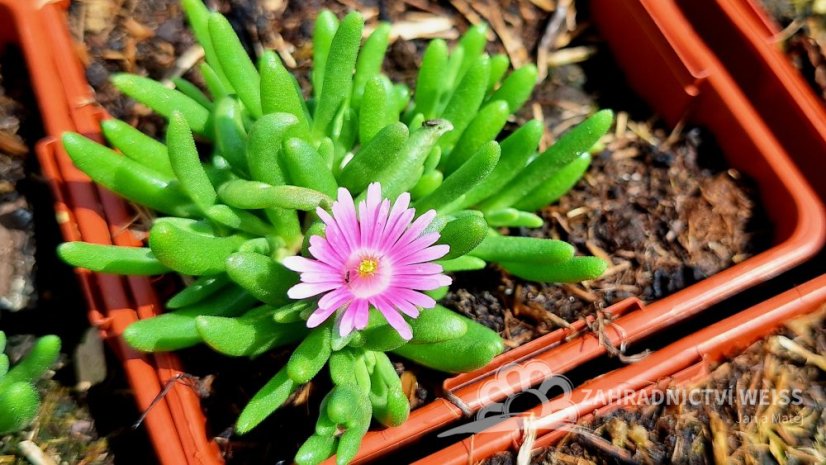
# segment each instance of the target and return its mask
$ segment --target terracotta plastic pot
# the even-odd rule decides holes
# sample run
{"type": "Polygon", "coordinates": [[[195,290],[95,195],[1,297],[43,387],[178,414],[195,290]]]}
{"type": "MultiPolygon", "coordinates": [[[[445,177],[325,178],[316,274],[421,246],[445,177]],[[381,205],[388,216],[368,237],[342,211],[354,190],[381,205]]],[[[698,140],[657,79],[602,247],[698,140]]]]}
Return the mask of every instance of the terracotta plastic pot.
{"type": "MultiPolygon", "coordinates": [[[[564,372],[607,352],[603,344],[620,345],[639,339],[690,316],[723,299],[794,266],[818,252],[824,240],[824,213],[817,198],[742,94],[675,11],[676,18],[659,19],[657,11],[649,11],[648,2],[629,1],[621,2],[593,0],[595,17],[630,81],[651,106],[673,124],[686,115],[715,134],[731,165],[756,179],[767,213],[775,227],[774,245],[768,250],[665,299],[644,306],[632,298],[608,309],[616,319],[607,329],[605,342],[585,330],[587,322],[577,322],[572,329],[558,330],[499,357],[482,370],[448,379],[444,384],[445,397],[413,411],[404,426],[368,433],[354,463],[365,463],[461,419],[471,413],[539,383],[553,374],[564,372]],[[492,380],[504,380],[496,390],[484,389],[492,380]]],[[[90,317],[120,349],[140,408],[145,409],[166,383],[180,375],[178,360],[172,353],[143,357],[126,348],[119,336],[123,329],[137,318],[147,318],[162,311],[149,281],[144,278],[125,278],[79,273],[90,303],[90,317]]],[[[139,243],[127,230],[132,218],[123,202],[104,190],[94,187],[72,165],[55,140],[47,140],[38,149],[44,172],[53,183],[66,239],[132,245],[139,243]]],[[[222,463],[219,448],[206,436],[205,421],[195,395],[189,387],[178,384],[152,409],[146,423],[163,465],[222,463]]],[[[51,67],[62,82],[71,124],[80,131],[97,137],[100,111],[90,104],[92,96],[67,34],[65,39],[51,41],[55,49],[51,67]]],[[[59,5],[49,4],[39,14],[51,34],[66,35],[65,11],[59,5]]]]}
{"type": "Polygon", "coordinates": [[[678,4],[697,32],[725,66],[778,139],[811,182],[822,198],[826,198],[826,129],[826,103],[811,88],[781,49],[778,37],[781,29],[762,8],[758,0],[677,0],[678,4]]]}
{"type": "Polygon", "coordinates": [[[663,388],[670,384],[680,384],[708,374],[713,363],[735,354],[795,317],[821,309],[826,303],[826,274],[822,276],[695,333],[650,355],[642,361],[614,371],[590,381],[570,392],[496,426],[495,430],[481,432],[416,462],[415,465],[461,465],[478,462],[502,451],[518,449],[527,425],[538,433],[533,449],[541,449],[552,445],[567,433],[562,427],[590,415],[601,415],[617,407],[616,402],[622,400],[624,405],[632,403],[629,399],[656,388],[663,388]]]}

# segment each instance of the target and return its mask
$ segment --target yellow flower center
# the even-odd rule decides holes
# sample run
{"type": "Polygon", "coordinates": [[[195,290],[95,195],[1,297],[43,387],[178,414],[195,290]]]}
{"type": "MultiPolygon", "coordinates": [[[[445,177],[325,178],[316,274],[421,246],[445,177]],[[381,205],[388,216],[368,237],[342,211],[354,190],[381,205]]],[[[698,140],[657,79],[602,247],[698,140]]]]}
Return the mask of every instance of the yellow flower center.
{"type": "Polygon", "coordinates": [[[373,275],[376,271],[378,267],[378,260],[371,258],[366,258],[361,261],[357,268],[357,272],[359,273],[360,277],[368,277],[373,275]]]}

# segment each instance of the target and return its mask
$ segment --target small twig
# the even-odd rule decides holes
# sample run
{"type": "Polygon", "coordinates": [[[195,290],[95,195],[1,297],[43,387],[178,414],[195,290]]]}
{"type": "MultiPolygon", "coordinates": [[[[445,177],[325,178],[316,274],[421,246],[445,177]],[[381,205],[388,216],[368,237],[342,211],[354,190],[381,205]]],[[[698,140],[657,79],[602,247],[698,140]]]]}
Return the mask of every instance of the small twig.
{"type": "Polygon", "coordinates": [[[548,56],[551,50],[555,50],[555,45],[558,38],[566,24],[566,20],[568,8],[568,1],[561,1],[548,21],[547,25],[538,46],[537,55],[538,81],[542,81],[547,77],[548,71],[548,56]]]}
{"type": "Polygon", "coordinates": [[[445,398],[450,402],[462,411],[463,415],[467,418],[473,415],[474,412],[462,399],[451,392],[446,390],[444,393],[445,398]]]}
{"type": "Polygon", "coordinates": [[[203,47],[197,44],[189,48],[178,57],[173,68],[167,73],[162,82],[169,87],[174,87],[173,80],[182,76],[191,69],[199,62],[203,59],[205,53],[203,47]]]}
{"type": "Polygon", "coordinates": [[[576,435],[580,440],[610,456],[620,462],[631,465],[639,465],[639,462],[634,459],[630,452],[614,445],[605,439],[596,435],[589,430],[583,427],[574,425],[569,428],[570,432],[576,435]]]}
{"type": "Polygon", "coordinates": [[[200,378],[190,374],[184,373],[180,373],[166,381],[162,389],[140,416],[138,420],[132,425],[133,430],[139,428],[152,409],[169,393],[176,383],[180,382],[185,385],[198,391],[198,385],[200,382],[200,378]]]}
{"type": "Polygon", "coordinates": [[[778,335],[772,339],[773,344],[769,346],[773,352],[779,355],[777,348],[782,348],[798,358],[804,360],[806,364],[813,365],[826,373],[826,357],[812,352],[788,338],[782,335],[778,335]]]}
{"type": "Polygon", "coordinates": [[[789,39],[799,30],[804,26],[804,22],[799,19],[794,19],[791,23],[778,33],[770,39],[770,42],[776,43],[780,43],[785,42],[789,39]]]}
{"type": "Polygon", "coordinates": [[[530,465],[532,450],[536,439],[537,431],[534,420],[534,416],[532,412],[529,417],[524,420],[522,428],[524,432],[522,444],[519,448],[516,460],[516,465],[530,465]]]}

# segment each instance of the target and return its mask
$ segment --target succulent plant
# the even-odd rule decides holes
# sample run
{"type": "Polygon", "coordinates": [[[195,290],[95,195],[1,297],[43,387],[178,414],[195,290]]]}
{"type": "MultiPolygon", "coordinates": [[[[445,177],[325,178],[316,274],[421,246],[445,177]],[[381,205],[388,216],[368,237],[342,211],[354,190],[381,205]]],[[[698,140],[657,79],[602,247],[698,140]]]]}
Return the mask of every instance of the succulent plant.
{"type": "Polygon", "coordinates": [[[39,338],[24,358],[11,368],[9,358],[4,352],[6,344],[6,335],[0,330],[0,435],[18,431],[29,425],[36,416],[40,406],[40,397],[34,385],[56,361],[59,355],[61,342],[58,337],[50,335],[39,338]]]}
{"type": "Polygon", "coordinates": [[[340,465],[351,461],[373,418],[383,425],[401,425],[410,409],[388,351],[443,372],[469,371],[485,365],[504,348],[496,332],[437,304],[452,279],[443,273],[481,269],[491,262],[524,279],[551,282],[574,282],[599,277],[607,264],[595,257],[574,257],[574,247],[561,241],[502,235],[495,227],[539,227],[543,222],[533,211],[559,198],[582,176],[590,161],[589,152],[613,122],[611,111],[598,112],[545,151],[536,153],[544,125],[532,120],[497,142],[509,117],[528,100],[536,80],[536,69],[529,65],[507,74],[508,58],[484,54],[487,26],[473,26],[450,52],[445,41],[433,40],[425,51],[415,93],[380,73],[391,26],[380,23],[361,46],[364,19],[354,12],[339,21],[329,10],[318,14],[313,37],[312,97],[306,100],[296,80],[272,51],[264,52],[255,66],[224,16],[210,11],[198,0],[183,0],[184,10],[207,58],[200,68],[209,96],[187,80],[175,80],[175,90],[141,76],[121,74],[112,79],[119,89],[169,120],[165,145],[116,119],[101,123],[106,140],[124,156],[79,134],[64,134],[63,144],[75,164],[96,182],[160,214],[152,222],[147,247],[123,247],[78,243],[61,244],[58,254],[70,264],[104,273],[150,275],[174,272],[197,278],[166,303],[167,313],[132,324],[123,335],[132,346],[142,351],[168,351],[203,343],[227,355],[253,357],[280,346],[298,343],[285,367],[255,395],[239,417],[235,432],[246,433],[288,400],[297,387],[312,380],[327,365],[335,388],[323,399],[316,430],[296,455],[297,464],[318,463],[334,453],[340,465]],[[199,154],[195,138],[212,147],[208,155],[199,154]]]}

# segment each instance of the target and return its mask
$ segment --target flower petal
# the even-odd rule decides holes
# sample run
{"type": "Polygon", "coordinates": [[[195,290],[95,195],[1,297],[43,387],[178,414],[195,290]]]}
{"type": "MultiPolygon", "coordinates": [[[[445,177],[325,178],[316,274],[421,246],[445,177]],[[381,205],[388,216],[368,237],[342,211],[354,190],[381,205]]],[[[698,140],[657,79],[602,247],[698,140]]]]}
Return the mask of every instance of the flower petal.
{"type": "Polygon", "coordinates": [[[302,299],[314,296],[319,294],[336,288],[340,286],[340,283],[304,283],[302,282],[291,287],[288,291],[288,296],[293,299],[302,299]]]}
{"type": "Polygon", "coordinates": [[[430,210],[417,218],[409,227],[394,245],[394,249],[400,247],[404,246],[412,242],[419,237],[422,233],[432,222],[436,216],[436,210],[430,210]]]}
{"type": "Polygon", "coordinates": [[[356,300],[349,306],[345,309],[339,322],[339,333],[341,337],[345,337],[351,333],[353,329],[355,320],[354,304],[360,300],[356,300]]]}
{"type": "Polygon", "coordinates": [[[355,249],[359,246],[360,242],[359,226],[354,201],[349,191],[344,188],[339,188],[338,193],[338,199],[332,206],[333,215],[341,231],[344,238],[351,249],[355,249]]]}
{"type": "Polygon", "coordinates": [[[356,299],[351,305],[348,311],[353,312],[354,316],[354,328],[359,330],[365,328],[368,322],[369,312],[369,304],[367,300],[361,299],[356,299]]]}
{"type": "Polygon", "coordinates": [[[416,306],[426,309],[435,307],[436,303],[434,299],[422,293],[408,289],[400,288],[393,288],[393,293],[399,297],[404,299],[416,306]]]}
{"type": "Polygon", "coordinates": [[[326,263],[336,270],[343,272],[346,257],[342,257],[338,251],[332,247],[328,241],[322,237],[316,235],[309,238],[310,246],[308,249],[311,254],[320,261],[326,263]]]}
{"type": "Polygon", "coordinates": [[[405,258],[434,244],[440,238],[440,234],[436,232],[429,233],[426,233],[414,240],[404,245],[400,243],[393,248],[390,254],[397,262],[404,263],[405,258]]]}
{"type": "Polygon", "coordinates": [[[398,265],[408,265],[429,262],[440,258],[446,255],[449,251],[449,245],[443,244],[432,246],[409,255],[398,261],[398,265]]]}
{"type": "Polygon", "coordinates": [[[382,296],[376,296],[374,302],[376,307],[382,314],[388,323],[406,340],[410,340],[412,337],[412,331],[410,326],[404,319],[401,314],[394,308],[393,304],[382,296]]]}
{"type": "Polygon", "coordinates": [[[302,273],[307,272],[334,272],[337,271],[326,263],[315,260],[308,259],[300,256],[288,256],[281,261],[283,265],[290,270],[302,273]]]}
{"type": "Polygon", "coordinates": [[[327,308],[329,309],[318,308],[311,314],[307,321],[307,327],[313,328],[318,326],[329,318],[336,310],[336,308],[327,308]]]}
{"type": "Polygon", "coordinates": [[[428,276],[393,276],[391,285],[394,287],[421,290],[433,290],[448,285],[452,282],[450,278],[444,275],[432,275],[428,276]]]}
{"type": "Polygon", "coordinates": [[[331,308],[335,310],[344,305],[347,305],[353,298],[352,294],[346,286],[343,286],[328,293],[321,297],[317,305],[321,308],[327,309],[331,308]]]}
{"type": "Polygon", "coordinates": [[[394,275],[423,275],[438,274],[443,272],[443,268],[441,265],[434,263],[416,263],[418,264],[400,265],[395,265],[393,271],[394,275]]]}
{"type": "Polygon", "coordinates": [[[418,307],[410,302],[391,293],[387,298],[392,304],[392,305],[403,313],[413,318],[417,318],[420,313],[418,307]]]}

